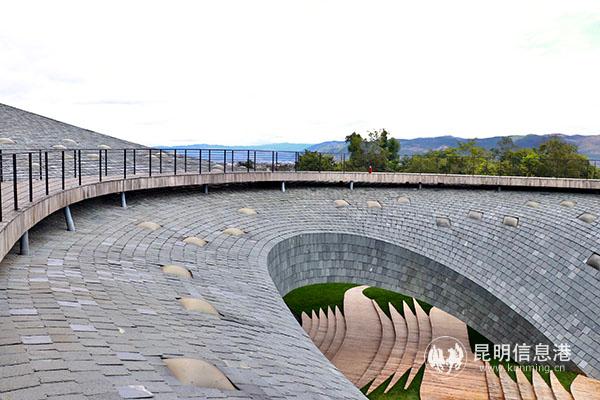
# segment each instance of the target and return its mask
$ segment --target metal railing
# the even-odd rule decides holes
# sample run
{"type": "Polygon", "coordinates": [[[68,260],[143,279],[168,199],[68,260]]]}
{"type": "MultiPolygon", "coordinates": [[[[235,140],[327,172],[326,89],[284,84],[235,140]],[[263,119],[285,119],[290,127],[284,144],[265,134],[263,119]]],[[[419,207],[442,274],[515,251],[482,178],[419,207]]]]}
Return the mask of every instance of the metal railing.
{"type": "Polygon", "coordinates": [[[3,211],[7,206],[6,197],[9,193],[8,185],[12,193],[12,209],[19,210],[19,202],[24,200],[23,193],[23,185],[28,189],[25,201],[31,202],[43,196],[70,188],[93,182],[137,177],[168,176],[186,174],[239,173],[287,171],[292,172],[296,170],[300,153],[291,151],[200,149],[146,148],[97,149],[51,149],[28,151],[0,151],[0,182],[2,186],[0,193],[0,221],[3,221],[3,211]]]}
{"type": "MultiPolygon", "coordinates": [[[[0,192],[0,222],[5,208],[10,206],[8,200],[3,204],[2,199],[12,195],[12,209],[19,210],[19,201],[30,202],[56,192],[90,183],[129,178],[191,174],[318,171],[337,171],[341,172],[358,171],[366,172],[370,169],[364,163],[358,166],[346,153],[307,153],[291,151],[268,151],[264,150],[147,148],[140,147],[115,149],[55,149],[24,151],[0,151],[0,180],[2,184],[0,192]]],[[[385,172],[461,174],[502,175],[520,175],[517,160],[508,163],[504,162],[507,173],[481,170],[484,161],[494,162],[499,166],[503,161],[471,156],[428,158],[418,155],[400,158],[392,168],[373,168],[373,172],[385,172]]],[[[547,171],[540,172],[542,176],[568,176],[571,170],[582,173],[577,178],[594,178],[598,176],[598,160],[562,159],[547,163],[547,171]]]]}

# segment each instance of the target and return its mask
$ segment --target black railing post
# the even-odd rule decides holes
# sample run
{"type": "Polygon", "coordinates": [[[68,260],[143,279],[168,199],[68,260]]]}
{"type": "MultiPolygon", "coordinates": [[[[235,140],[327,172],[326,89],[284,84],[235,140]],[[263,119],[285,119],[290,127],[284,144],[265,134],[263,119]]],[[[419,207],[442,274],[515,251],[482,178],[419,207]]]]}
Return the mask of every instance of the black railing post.
{"type": "Polygon", "coordinates": [[[152,175],[152,149],[150,149],[148,150],[149,164],[149,177],[153,176],[152,175]]]}
{"type": "Polygon", "coordinates": [[[127,151],[125,148],[123,151],[123,178],[126,179],[127,177],[127,151]]]}
{"type": "Polygon", "coordinates": [[[61,189],[64,190],[65,190],[65,152],[63,149],[61,152],[61,189]]]}
{"type": "Polygon", "coordinates": [[[227,159],[226,154],[227,150],[224,150],[223,157],[223,172],[226,173],[227,168],[226,163],[227,165],[227,159]]]}
{"type": "Polygon", "coordinates": [[[17,176],[17,157],[16,153],[12,153],[13,174],[13,190],[14,210],[18,210],[18,197],[17,176]]]}
{"type": "Polygon", "coordinates": [[[79,172],[78,179],[79,186],[81,186],[82,182],[81,156],[81,150],[78,150],[77,153],[77,158],[78,168],[79,172]]]}
{"type": "Polygon", "coordinates": [[[136,175],[137,171],[136,151],[136,150],[134,147],[133,152],[133,175],[136,175]]]}
{"type": "Polygon", "coordinates": [[[3,156],[2,149],[0,149],[0,182],[2,182],[4,181],[3,170],[3,156]]]}
{"type": "Polygon", "coordinates": [[[159,149],[159,173],[162,174],[162,149],[159,149]]]}
{"type": "Polygon", "coordinates": [[[77,150],[73,150],[73,160],[74,176],[72,177],[76,178],[77,176],[77,150]]]}
{"type": "Polygon", "coordinates": [[[247,150],[247,171],[249,174],[250,170],[250,150],[247,150]]]}
{"type": "Polygon", "coordinates": [[[177,175],[177,151],[178,150],[174,149],[174,175],[177,175]]]}
{"type": "Polygon", "coordinates": [[[234,150],[232,150],[231,161],[231,171],[234,172],[235,172],[235,165],[234,154],[234,150]]]}
{"type": "Polygon", "coordinates": [[[46,150],[44,153],[44,160],[45,180],[45,189],[46,195],[49,195],[49,177],[48,158],[48,153],[46,150]]]}
{"type": "Polygon", "coordinates": [[[187,149],[184,149],[184,173],[187,173],[187,149]]]}
{"type": "Polygon", "coordinates": [[[102,182],[102,150],[99,150],[99,182],[102,182]]]}
{"type": "Polygon", "coordinates": [[[208,171],[210,174],[211,170],[211,151],[209,148],[208,155],[208,171]]]}
{"type": "Polygon", "coordinates": [[[276,152],[272,151],[272,157],[270,158],[272,158],[271,162],[272,160],[271,167],[271,172],[274,172],[275,164],[275,153],[276,152]]]}
{"type": "Polygon", "coordinates": [[[202,174],[202,149],[199,149],[199,174],[202,174]]]}
{"type": "Polygon", "coordinates": [[[279,170],[278,169],[278,152],[275,152],[275,171],[279,170]]]}
{"type": "Polygon", "coordinates": [[[105,149],[104,167],[105,169],[104,175],[107,176],[108,176],[108,171],[107,167],[108,163],[108,149],[105,149]]]}
{"type": "Polygon", "coordinates": [[[253,158],[253,162],[254,172],[256,172],[256,151],[254,151],[253,158]]]}
{"type": "Polygon", "coordinates": [[[33,178],[32,163],[33,165],[32,158],[32,152],[28,153],[28,165],[29,169],[28,173],[29,187],[29,201],[32,202],[33,200],[33,181],[32,183],[33,178]]]}
{"type": "Polygon", "coordinates": [[[294,163],[294,170],[296,173],[298,169],[299,157],[299,153],[297,152],[295,152],[294,163]]]}
{"type": "Polygon", "coordinates": [[[43,179],[42,166],[42,150],[39,150],[39,180],[41,180],[43,179]]]}

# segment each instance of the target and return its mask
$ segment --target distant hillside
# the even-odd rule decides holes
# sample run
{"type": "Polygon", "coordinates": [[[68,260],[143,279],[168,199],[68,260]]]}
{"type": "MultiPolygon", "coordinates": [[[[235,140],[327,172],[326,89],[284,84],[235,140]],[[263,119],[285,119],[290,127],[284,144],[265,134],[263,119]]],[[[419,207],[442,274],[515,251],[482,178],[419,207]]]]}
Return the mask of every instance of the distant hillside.
{"type": "MultiPolygon", "coordinates": [[[[512,136],[514,142],[517,147],[524,148],[538,147],[541,144],[553,136],[560,136],[564,141],[577,145],[580,153],[586,155],[592,159],[600,159],[600,135],[587,136],[577,135],[550,134],[548,135],[534,135],[512,136]]],[[[409,139],[400,139],[401,146],[400,155],[409,155],[423,153],[432,150],[440,150],[448,147],[452,147],[456,146],[460,143],[469,141],[470,139],[459,138],[451,136],[439,136],[441,137],[409,139]]],[[[329,141],[310,146],[308,149],[312,151],[339,153],[346,151],[346,146],[344,141],[329,141]]],[[[502,137],[498,137],[475,139],[477,145],[487,149],[494,148],[502,137]]]]}
{"type": "Polygon", "coordinates": [[[274,143],[272,144],[241,146],[229,146],[209,144],[198,144],[174,146],[156,146],[159,147],[169,149],[169,148],[186,149],[207,149],[236,150],[264,150],[287,151],[303,151],[313,145],[310,144],[284,143],[274,143]]]}
{"type": "MultiPolygon", "coordinates": [[[[162,148],[195,149],[210,149],[261,150],[294,151],[301,152],[305,150],[316,151],[327,153],[338,153],[347,152],[345,141],[327,141],[316,144],[290,143],[279,143],[244,146],[226,146],[220,145],[198,144],[179,146],[157,146],[162,148]]],[[[586,155],[592,159],[600,159],[600,135],[587,136],[579,135],[547,134],[549,135],[533,135],[511,136],[516,146],[522,148],[537,147],[553,136],[558,136],[567,142],[577,145],[580,153],[586,155]]],[[[407,155],[423,153],[432,150],[438,150],[456,146],[460,143],[471,140],[452,136],[441,136],[439,137],[410,139],[400,139],[401,146],[400,155],[407,155]]],[[[495,147],[502,136],[474,140],[477,145],[489,150],[495,147]]]]}

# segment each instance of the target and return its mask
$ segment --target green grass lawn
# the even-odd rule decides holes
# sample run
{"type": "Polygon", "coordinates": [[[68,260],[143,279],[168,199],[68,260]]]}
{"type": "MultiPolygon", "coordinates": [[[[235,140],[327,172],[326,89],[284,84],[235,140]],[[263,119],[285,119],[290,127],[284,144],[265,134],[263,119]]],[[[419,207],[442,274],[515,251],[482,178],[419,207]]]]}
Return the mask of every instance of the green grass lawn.
{"type": "Polygon", "coordinates": [[[310,317],[312,310],[317,311],[331,305],[332,310],[337,305],[343,313],[343,303],[344,293],[349,289],[359,285],[347,283],[327,283],[325,284],[316,284],[306,286],[293,290],[283,297],[283,299],[298,321],[301,321],[301,313],[306,312],[310,317]]]}
{"type": "MultiPolygon", "coordinates": [[[[402,303],[406,302],[414,314],[416,312],[414,304],[413,298],[402,294],[384,289],[374,287],[370,287],[363,291],[363,294],[367,297],[375,300],[384,313],[391,319],[391,315],[389,309],[390,302],[398,312],[404,317],[404,313],[402,303]]],[[[432,306],[422,301],[417,300],[419,304],[428,315],[432,306]]]]}
{"type": "MultiPolygon", "coordinates": [[[[424,374],[425,365],[423,365],[407,389],[404,389],[405,384],[408,379],[410,373],[410,369],[406,372],[388,393],[383,393],[393,377],[393,375],[372,392],[367,397],[372,400],[420,400],[420,388],[424,374]]],[[[370,385],[370,384],[361,389],[361,390],[365,395],[370,385]]]]}
{"type": "MultiPolygon", "coordinates": [[[[291,291],[283,298],[286,303],[298,321],[301,321],[301,313],[306,312],[309,316],[313,310],[326,309],[329,305],[332,309],[337,305],[343,314],[343,303],[344,293],[349,289],[360,285],[348,283],[325,283],[305,286],[291,291]]],[[[408,378],[408,372],[387,394],[383,393],[389,381],[383,384],[369,395],[369,399],[384,400],[392,399],[407,400],[414,400],[419,399],[419,390],[424,372],[424,366],[419,372],[408,389],[404,390],[404,384],[408,378]]],[[[390,319],[389,303],[393,305],[400,314],[404,315],[402,302],[406,302],[413,312],[415,312],[413,298],[399,293],[374,287],[368,287],[363,293],[368,297],[376,301],[390,319]]],[[[493,347],[493,343],[484,336],[468,326],[468,331],[471,348],[474,353],[475,344],[487,344],[493,347]]],[[[565,388],[570,391],[571,384],[578,374],[570,371],[558,371],[554,373],[565,388]]],[[[503,361],[493,360],[489,363],[495,368],[501,363],[506,367],[519,365],[511,361],[503,361]]],[[[432,306],[420,300],[416,300],[428,315],[432,306]]],[[[539,369],[540,375],[550,385],[550,375],[539,369]]],[[[523,371],[528,380],[532,382],[532,372],[525,369],[523,371]]],[[[516,381],[516,374],[512,371],[506,370],[510,377],[516,381]]],[[[366,392],[368,385],[362,390],[366,392]]],[[[497,368],[493,369],[497,375],[497,368]]]]}

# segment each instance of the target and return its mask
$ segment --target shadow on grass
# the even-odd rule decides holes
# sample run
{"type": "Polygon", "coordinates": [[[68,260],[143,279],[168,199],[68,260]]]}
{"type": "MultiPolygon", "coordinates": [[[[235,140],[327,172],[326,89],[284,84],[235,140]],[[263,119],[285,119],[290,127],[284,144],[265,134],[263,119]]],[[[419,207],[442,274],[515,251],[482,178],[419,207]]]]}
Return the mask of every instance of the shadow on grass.
{"type": "MultiPolygon", "coordinates": [[[[394,375],[391,376],[383,383],[367,396],[370,400],[420,400],[420,388],[424,374],[425,364],[419,369],[419,371],[407,389],[403,389],[408,379],[411,370],[409,369],[392,388],[389,392],[385,393],[385,390],[391,381],[394,375]]],[[[361,392],[366,395],[368,389],[371,384],[371,382],[361,389],[361,392]]]]}

